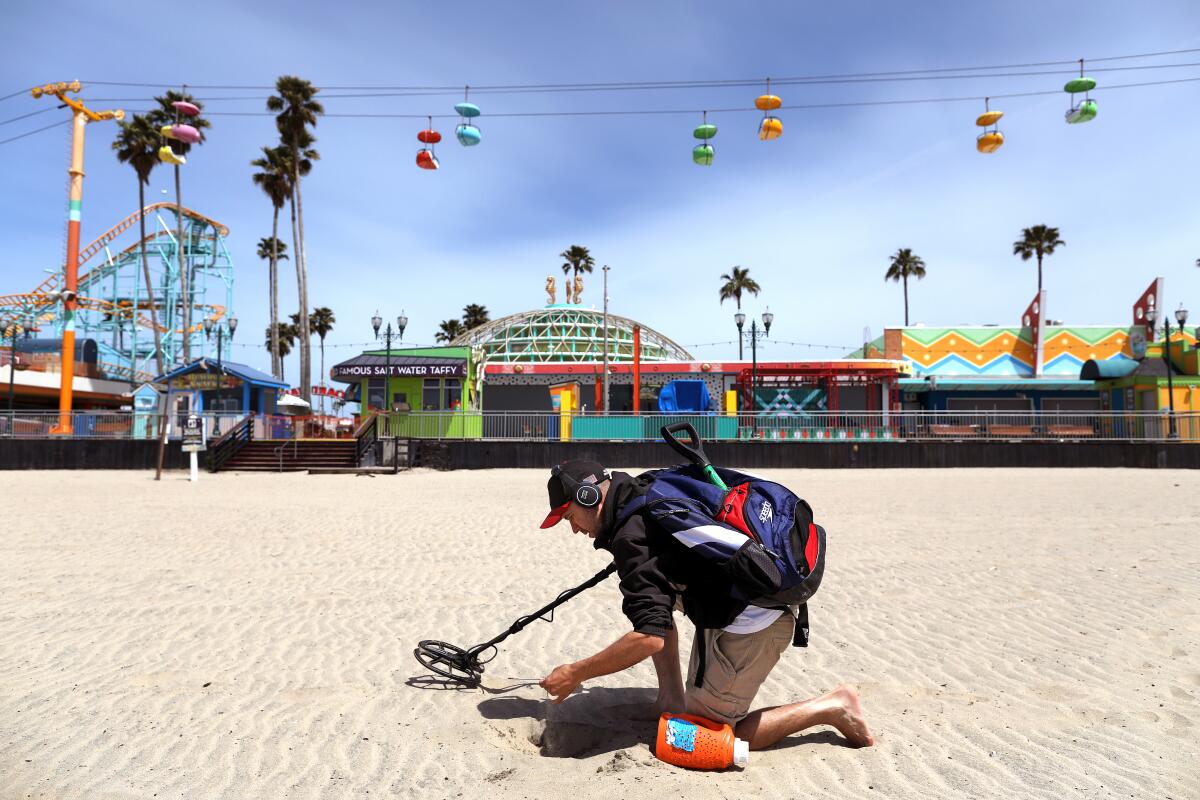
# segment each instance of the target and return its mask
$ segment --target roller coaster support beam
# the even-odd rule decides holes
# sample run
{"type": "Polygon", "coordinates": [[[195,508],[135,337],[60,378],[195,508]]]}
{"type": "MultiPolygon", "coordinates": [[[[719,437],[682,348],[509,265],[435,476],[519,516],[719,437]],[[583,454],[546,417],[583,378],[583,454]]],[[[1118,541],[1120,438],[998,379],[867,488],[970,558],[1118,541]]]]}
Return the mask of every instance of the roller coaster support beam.
{"type": "Polygon", "coordinates": [[[94,111],[85,107],[82,101],[65,96],[70,92],[79,93],[81,84],[76,81],[69,83],[61,82],[31,89],[32,97],[53,96],[73,111],[71,164],[68,171],[70,178],[67,250],[63,290],[62,294],[64,326],[62,342],[60,390],[59,399],[60,418],[58,426],[52,428],[51,433],[67,435],[72,434],[73,383],[75,356],[75,314],[77,306],[78,276],[80,256],[80,227],[84,168],[84,147],[86,126],[89,122],[112,119],[120,120],[124,118],[124,111],[94,111]]]}

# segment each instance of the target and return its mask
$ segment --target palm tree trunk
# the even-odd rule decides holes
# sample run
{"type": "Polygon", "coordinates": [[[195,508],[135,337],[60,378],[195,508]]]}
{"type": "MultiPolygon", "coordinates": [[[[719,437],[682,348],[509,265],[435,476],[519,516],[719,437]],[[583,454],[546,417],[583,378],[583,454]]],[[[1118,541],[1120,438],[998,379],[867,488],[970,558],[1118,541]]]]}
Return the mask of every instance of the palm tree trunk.
{"type": "Polygon", "coordinates": [[[189,294],[189,284],[185,261],[183,234],[183,209],[181,201],[181,183],[179,165],[174,165],[174,172],[177,212],[177,245],[181,290],[183,338],[182,342],[184,362],[190,364],[190,320],[191,300],[189,294]]]}
{"type": "Polygon", "coordinates": [[[905,311],[905,326],[909,327],[909,306],[907,290],[907,274],[903,274],[903,287],[905,311]]]}
{"type": "Polygon", "coordinates": [[[298,224],[299,248],[297,259],[298,265],[299,318],[301,354],[301,397],[311,404],[311,341],[309,329],[309,316],[307,290],[307,274],[306,255],[304,241],[302,203],[299,169],[298,141],[293,135],[292,150],[293,160],[295,201],[298,224]]]}
{"type": "MultiPolygon", "coordinates": [[[[297,272],[297,284],[300,285],[300,265],[298,244],[299,236],[297,221],[295,201],[295,192],[293,187],[289,200],[291,215],[291,221],[293,241],[293,252],[294,262],[297,272]]],[[[282,367],[283,361],[281,356],[281,381],[283,373],[282,367]]]]}
{"type": "MultiPolygon", "coordinates": [[[[140,252],[148,305],[155,346],[156,376],[165,374],[163,361],[161,333],[158,323],[150,272],[148,265],[148,258],[145,247],[146,237],[146,230],[144,214],[145,205],[144,198],[144,185],[139,175],[138,179],[140,220],[140,252]]],[[[133,310],[136,325],[136,306],[133,310]]]]}
{"type": "Polygon", "coordinates": [[[271,353],[272,375],[281,379],[281,360],[279,352],[278,321],[278,265],[277,238],[279,207],[275,205],[273,216],[272,239],[272,249],[270,261],[270,297],[271,353]]]}
{"type": "MultiPolygon", "coordinates": [[[[320,384],[323,385],[326,378],[324,355],[324,334],[320,338],[320,384]]],[[[322,415],[326,410],[326,395],[322,393],[321,400],[322,415]]]]}
{"type": "Polygon", "coordinates": [[[1042,274],[1042,265],[1043,255],[1040,251],[1037,255],[1038,267],[1038,292],[1040,293],[1042,290],[1043,277],[1042,274]]]}

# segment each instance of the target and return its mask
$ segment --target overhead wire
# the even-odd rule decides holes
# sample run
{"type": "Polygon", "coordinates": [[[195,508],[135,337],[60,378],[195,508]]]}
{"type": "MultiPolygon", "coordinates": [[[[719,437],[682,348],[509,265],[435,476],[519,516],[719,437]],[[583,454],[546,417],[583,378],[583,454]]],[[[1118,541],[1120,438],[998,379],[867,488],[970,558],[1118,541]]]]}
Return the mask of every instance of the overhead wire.
{"type": "MultiPolygon", "coordinates": [[[[677,81],[577,84],[470,86],[473,94],[521,94],[618,91],[736,88],[761,86],[766,78],[714,81],[677,81]]],[[[808,86],[859,83],[1039,77],[1064,74],[1075,70],[1044,70],[1033,72],[985,73],[969,74],[923,74],[927,71],[911,71],[900,73],[855,73],[842,76],[823,76],[769,79],[775,85],[808,86]]],[[[375,99],[401,97],[430,97],[463,92],[463,86],[453,87],[321,87],[321,100],[344,99],[375,99]],[[329,94],[331,90],[363,90],[353,94],[329,94]]],[[[1089,72],[1098,73],[1200,67],[1200,62],[1175,63],[1092,68],[1089,72]]],[[[237,95],[217,97],[200,97],[203,102],[244,101],[266,101],[270,95],[237,95]]],[[[147,98],[119,97],[93,98],[94,102],[138,102],[147,98]]],[[[1079,61],[1058,62],[1077,66],[1079,61]]]]}
{"type": "Polygon", "coordinates": [[[4,125],[24,119],[57,110],[54,106],[48,106],[47,107],[31,112],[14,117],[9,118],[4,120],[0,120],[0,125],[4,125]]]}
{"type": "MultiPolygon", "coordinates": [[[[982,95],[881,100],[872,100],[782,105],[779,110],[811,110],[835,108],[883,106],[894,105],[951,103],[982,101],[986,97],[993,100],[1041,96],[1054,96],[1062,94],[1062,89],[982,95]]],[[[555,111],[499,112],[488,114],[489,118],[607,116],[649,115],[691,115],[706,111],[711,114],[761,112],[752,105],[722,108],[650,109],[555,111]]],[[[453,113],[437,114],[370,112],[326,112],[322,118],[392,119],[457,119],[458,115],[453,113]]],[[[1195,82],[1200,81],[1200,77],[1184,78],[1103,86],[1092,89],[1093,93],[1113,90],[1195,82]]],[[[212,111],[205,109],[205,116],[229,116],[274,117],[275,113],[264,111],[212,111]]]]}
{"type": "MultiPolygon", "coordinates": [[[[528,84],[501,84],[472,86],[472,91],[500,92],[506,91],[614,89],[648,87],[706,88],[727,85],[756,85],[763,82],[765,77],[726,80],[626,81],[528,84]]],[[[832,81],[855,79],[875,79],[960,72],[993,72],[1006,69],[1033,69],[1042,67],[1073,66],[1078,63],[1077,59],[991,65],[982,65],[850,73],[840,73],[772,78],[773,83],[832,81]]],[[[356,91],[461,92],[462,85],[407,86],[402,85],[330,85],[317,87],[325,91],[356,91]]],[[[1085,58],[1087,62],[1096,63],[1154,58],[1200,52],[1200,48],[1181,49],[1085,58]]],[[[181,86],[181,82],[155,82],[88,80],[87,85],[137,88],[166,89],[181,86]]],[[[276,91],[272,84],[188,84],[190,89],[204,91],[220,90],[236,91],[259,90],[276,91]]],[[[30,89],[22,88],[0,97],[0,102],[26,94],[30,89]]],[[[1149,68],[1168,68],[1173,65],[1148,65],[1149,68]]]]}
{"type": "Polygon", "coordinates": [[[6,139],[0,140],[0,146],[50,129],[68,124],[71,120],[67,118],[46,126],[29,131],[6,139]]]}
{"type": "MultiPolygon", "coordinates": [[[[714,80],[679,80],[584,82],[567,83],[470,85],[473,92],[568,90],[656,88],[663,87],[694,88],[708,88],[726,85],[759,85],[765,81],[765,77],[714,80]]],[[[1076,66],[1079,59],[1064,60],[981,66],[953,67],[935,67],[922,69],[798,76],[771,77],[772,83],[831,81],[864,78],[882,78],[954,72],[987,72],[1004,69],[1029,69],[1048,66],[1076,66]]],[[[324,91],[352,91],[461,92],[464,85],[413,86],[409,85],[330,85],[318,87],[324,91]]],[[[1141,59],[1200,52],[1200,48],[1183,49],[1087,58],[1088,63],[1141,59]]],[[[276,90],[272,85],[199,84],[188,83],[189,88],[196,90],[276,90]]],[[[86,84],[101,86],[118,86],[148,88],[173,88],[182,84],[88,80],[86,84]]],[[[1148,65],[1148,68],[1165,68],[1173,65],[1148,65]]],[[[1028,73],[1033,74],[1058,74],[1054,73],[1028,73]]]]}
{"type": "MultiPolygon", "coordinates": [[[[985,70],[1018,69],[1048,66],[1076,66],[1078,60],[1035,62],[984,67],[946,67],[911,70],[772,78],[772,83],[787,85],[818,85],[841,82],[875,82],[880,80],[969,79],[1040,76],[1061,73],[1054,71],[980,74],[985,70]],[[956,72],[971,72],[967,75],[947,74],[956,72]]],[[[736,79],[716,81],[657,81],[557,84],[514,84],[471,87],[472,93],[522,93],[548,91],[622,90],[660,88],[699,89],[758,85],[766,79],[736,79]]],[[[524,118],[689,115],[706,111],[712,114],[747,113],[757,111],[750,106],[719,108],[667,108],[497,112],[489,114],[489,118],[524,118]]],[[[985,95],[968,96],[839,101],[782,105],[782,110],[805,110],[973,102],[984,99],[985,95]]],[[[415,86],[411,87],[323,87],[327,89],[379,89],[383,91],[352,95],[325,94],[322,99],[375,99],[387,97],[430,96],[446,91],[461,92],[460,86],[415,86]]],[[[331,111],[322,116],[332,118],[365,119],[454,119],[455,114],[363,113],[331,111]]],[[[1140,59],[1200,52],[1200,48],[1088,58],[1092,63],[1140,59]]],[[[1094,92],[1197,82],[1200,76],[1100,86],[1094,92]]],[[[1093,68],[1092,72],[1116,72],[1134,70],[1198,67],[1200,62],[1093,68]]],[[[1002,99],[1058,95],[1060,89],[1022,92],[988,93],[987,98],[1002,99]]],[[[199,90],[274,89],[270,86],[219,84],[189,84],[189,88],[199,90]]],[[[269,111],[217,111],[209,109],[205,112],[211,116],[272,117],[269,111]]],[[[102,81],[87,81],[92,85],[163,88],[166,84],[102,81]]],[[[57,123],[1,140],[2,145],[48,130],[64,123],[57,123]]],[[[53,110],[48,108],[0,121],[1,126],[53,110]]],[[[94,102],[141,102],[149,98],[94,98],[94,102]]],[[[205,101],[266,99],[254,97],[235,96],[216,98],[200,98],[205,101]]],[[[3,101],[21,94],[23,90],[0,97],[3,101]]]]}

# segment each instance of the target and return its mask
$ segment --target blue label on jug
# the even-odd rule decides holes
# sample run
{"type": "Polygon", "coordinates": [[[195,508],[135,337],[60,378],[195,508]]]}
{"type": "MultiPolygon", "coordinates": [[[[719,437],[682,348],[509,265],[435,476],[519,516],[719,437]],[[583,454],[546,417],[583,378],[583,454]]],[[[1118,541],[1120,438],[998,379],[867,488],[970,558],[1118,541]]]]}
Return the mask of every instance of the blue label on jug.
{"type": "Polygon", "coordinates": [[[697,726],[693,723],[679,719],[671,719],[667,721],[666,736],[666,741],[669,746],[689,753],[694,751],[697,726]]]}

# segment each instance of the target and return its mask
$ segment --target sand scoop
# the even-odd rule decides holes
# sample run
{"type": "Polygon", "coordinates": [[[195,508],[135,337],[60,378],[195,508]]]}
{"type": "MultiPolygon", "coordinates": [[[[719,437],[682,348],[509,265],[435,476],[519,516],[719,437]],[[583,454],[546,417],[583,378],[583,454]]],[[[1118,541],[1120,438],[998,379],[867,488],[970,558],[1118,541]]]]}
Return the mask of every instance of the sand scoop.
{"type": "Polygon", "coordinates": [[[519,618],[504,632],[490,640],[467,649],[438,640],[421,640],[414,651],[414,656],[424,667],[454,683],[466,688],[474,688],[480,685],[485,664],[489,663],[497,654],[497,645],[513,634],[520,631],[538,618],[552,623],[554,610],[577,595],[603,581],[617,569],[614,562],[580,585],[562,592],[554,601],[531,613],[519,618]],[[489,650],[491,651],[485,659],[480,657],[489,650]]]}

